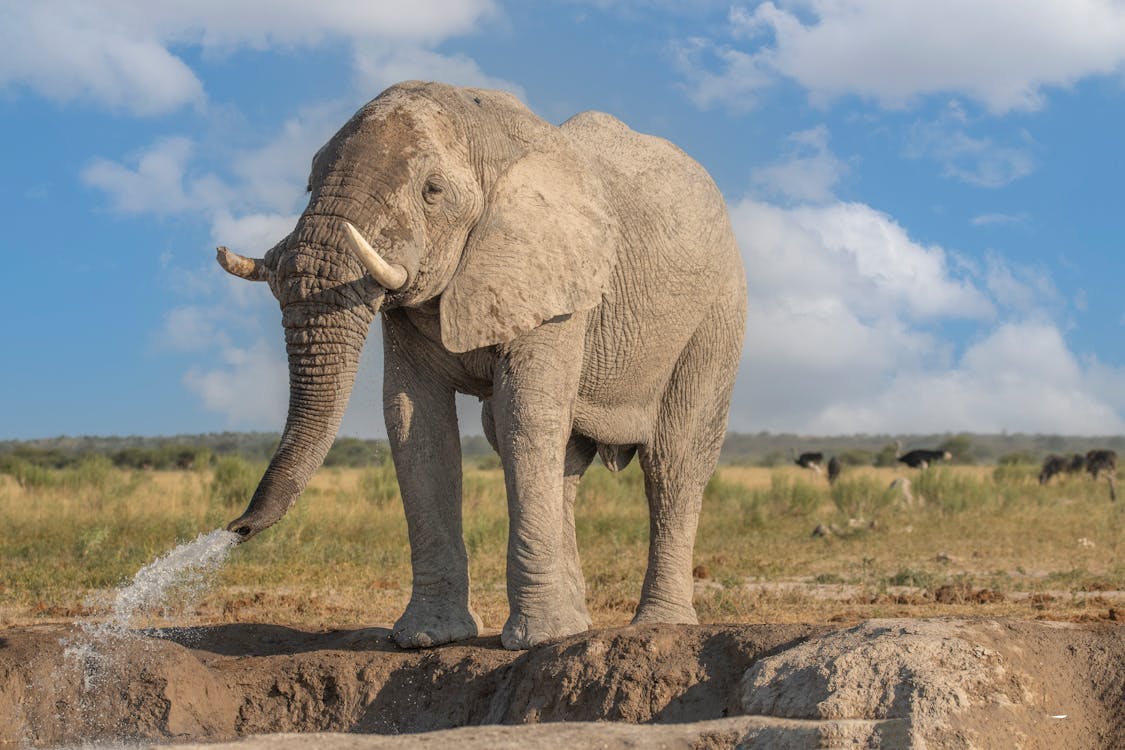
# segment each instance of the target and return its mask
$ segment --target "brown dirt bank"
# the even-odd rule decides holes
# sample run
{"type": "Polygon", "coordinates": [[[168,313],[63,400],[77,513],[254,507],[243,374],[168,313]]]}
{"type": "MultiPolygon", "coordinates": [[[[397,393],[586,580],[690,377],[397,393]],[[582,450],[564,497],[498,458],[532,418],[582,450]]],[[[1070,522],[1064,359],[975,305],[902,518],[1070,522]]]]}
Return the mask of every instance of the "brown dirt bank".
{"type": "MultiPolygon", "coordinates": [[[[99,740],[209,742],[280,732],[345,732],[317,738],[317,746],[347,748],[458,746],[496,749],[528,743],[546,747],[866,747],[1125,747],[1125,630],[1122,626],[976,619],[871,620],[846,630],[810,625],[647,626],[594,631],[522,653],[504,651],[495,637],[423,651],[403,652],[391,644],[386,628],[311,633],[279,625],[224,625],[96,639],[78,627],[48,626],[0,630],[0,717],[0,743],[54,745],[99,740]],[[546,726],[559,721],[615,723],[546,726]]],[[[263,746],[284,746],[284,737],[254,739],[263,746]]]]}

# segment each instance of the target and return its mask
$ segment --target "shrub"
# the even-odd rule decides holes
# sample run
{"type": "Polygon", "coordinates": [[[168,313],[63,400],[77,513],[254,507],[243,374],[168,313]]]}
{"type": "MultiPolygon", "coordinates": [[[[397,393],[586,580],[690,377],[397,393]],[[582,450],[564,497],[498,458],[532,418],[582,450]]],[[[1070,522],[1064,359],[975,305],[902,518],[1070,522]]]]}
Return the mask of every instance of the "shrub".
{"type": "Polygon", "coordinates": [[[80,462],[74,468],[67,471],[65,477],[65,485],[72,489],[88,488],[97,491],[105,491],[113,484],[118,483],[123,479],[122,474],[116,470],[111,459],[104,455],[89,455],[82,458],[80,462]]]}
{"type": "Polygon", "coordinates": [[[888,584],[894,586],[908,586],[920,588],[927,588],[933,583],[934,577],[931,573],[921,570],[910,568],[902,568],[886,580],[888,584]]]}
{"type": "Polygon", "coordinates": [[[1013,483],[1024,484],[1038,481],[1039,466],[1030,463],[1020,462],[1002,462],[992,471],[993,481],[999,485],[1013,483]]]}
{"type": "Polygon", "coordinates": [[[480,457],[476,461],[476,468],[485,471],[490,471],[502,469],[502,464],[499,454],[492,452],[480,457]]]}
{"type": "Polygon", "coordinates": [[[823,497],[820,491],[811,485],[798,479],[792,481],[780,473],[773,473],[771,477],[771,485],[768,490],[756,489],[750,491],[749,509],[761,512],[768,516],[777,517],[799,517],[808,515],[816,509],[823,497]]]}
{"type": "Polygon", "coordinates": [[[938,450],[949,452],[952,456],[952,462],[959,464],[972,464],[975,460],[972,454],[972,444],[971,437],[966,434],[960,434],[949,438],[944,441],[938,446],[938,450]]]}
{"type": "Polygon", "coordinates": [[[240,456],[231,454],[219,457],[216,461],[211,486],[212,503],[217,504],[225,509],[234,509],[248,502],[257,486],[261,473],[258,469],[240,456]]]}
{"type": "Polygon", "coordinates": [[[997,461],[998,465],[1028,464],[1036,466],[1040,463],[1036,453],[1029,450],[1023,450],[1005,454],[999,457],[997,461]]]}
{"type": "Polygon", "coordinates": [[[49,469],[20,457],[5,455],[0,458],[0,473],[7,474],[13,477],[19,486],[26,489],[41,488],[49,487],[55,484],[55,473],[49,469]]]}
{"type": "Polygon", "coordinates": [[[400,501],[400,495],[396,472],[392,461],[387,463],[364,470],[359,482],[359,486],[362,499],[377,506],[383,506],[400,501]]]}
{"type": "Polygon", "coordinates": [[[870,466],[874,464],[875,459],[875,455],[872,451],[863,449],[850,449],[839,452],[838,459],[844,466],[870,466]]]}
{"type": "Polygon", "coordinates": [[[991,495],[990,490],[980,482],[970,477],[958,474],[945,467],[930,467],[919,472],[913,484],[914,493],[924,500],[925,505],[936,508],[946,514],[959,512],[974,506],[984,505],[991,495]]]}
{"type": "Polygon", "coordinates": [[[844,517],[869,520],[873,520],[885,509],[893,503],[896,493],[885,486],[880,480],[870,477],[841,478],[831,487],[830,494],[835,506],[844,517]]]}
{"type": "Polygon", "coordinates": [[[898,446],[892,443],[884,446],[874,457],[874,465],[880,467],[888,467],[897,466],[898,446]]]}

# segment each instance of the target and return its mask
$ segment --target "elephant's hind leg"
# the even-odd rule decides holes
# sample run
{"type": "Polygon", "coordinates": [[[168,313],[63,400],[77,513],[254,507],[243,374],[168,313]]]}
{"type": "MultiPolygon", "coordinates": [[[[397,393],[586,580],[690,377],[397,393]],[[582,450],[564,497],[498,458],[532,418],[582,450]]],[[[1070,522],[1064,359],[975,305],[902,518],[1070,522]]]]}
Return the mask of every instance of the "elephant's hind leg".
{"type": "Polygon", "coordinates": [[[640,455],[650,513],[650,538],[647,570],[634,622],[697,623],[693,600],[692,556],[703,491],[716,466],[723,441],[742,334],[742,323],[728,310],[718,310],[700,327],[677,363],[661,406],[652,443],[641,447],[640,455]]]}

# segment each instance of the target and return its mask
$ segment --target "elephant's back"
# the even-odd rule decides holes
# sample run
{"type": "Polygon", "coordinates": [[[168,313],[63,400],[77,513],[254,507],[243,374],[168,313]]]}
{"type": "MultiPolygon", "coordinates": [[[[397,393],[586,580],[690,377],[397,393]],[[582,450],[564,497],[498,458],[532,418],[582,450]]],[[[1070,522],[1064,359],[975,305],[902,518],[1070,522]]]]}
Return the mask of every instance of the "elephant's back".
{"type": "Polygon", "coordinates": [[[639,184],[652,185],[662,184],[670,187],[668,177],[702,183],[699,187],[706,191],[715,190],[713,182],[705,170],[679,147],[663,138],[637,132],[615,117],[604,112],[586,111],[573,116],[561,125],[560,129],[585,153],[609,163],[627,179],[639,184]]]}
{"type": "Polygon", "coordinates": [[[725,237],[717,237],[729,231],[729,220],[721,193],[705,169],[676,145],[660,137],[638,133],[613,116],[602,112],[590,111],[578,114],[563,123],[561,129],[585,155],[602,168],[603,177],[609,189],[618,194],[618,200],[648,215],[647,219],[662,225],[662,237],[683,239],[683,245],[675,249],[706,265],[706,256],[722,251],[725,237]]]}

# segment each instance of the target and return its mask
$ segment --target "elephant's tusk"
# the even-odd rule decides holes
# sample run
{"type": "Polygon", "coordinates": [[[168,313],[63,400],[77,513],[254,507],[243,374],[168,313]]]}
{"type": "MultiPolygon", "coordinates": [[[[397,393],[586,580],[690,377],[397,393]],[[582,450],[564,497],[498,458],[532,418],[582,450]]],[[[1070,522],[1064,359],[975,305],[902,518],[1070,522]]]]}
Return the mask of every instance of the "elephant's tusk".
{"type": "Polygon", "coordinates": [[[391,292],[401,289],[405,284],[408,278],[408,271],[401,265],[389,263],[381,257],[352,224],[344,220],[342,222],[348,242],[349,247],[375,280],[382,286],[391,292]]]}
{"type": "Polygon", "coordinates": [[[270,274],[269,267],[260,259],[245,257],[231,251],[223,245],[216,248],[217,253],[216,257],[219,264],[227,271],[233,275],[253,281],[260,281],[267,280],[270,274]]]}

